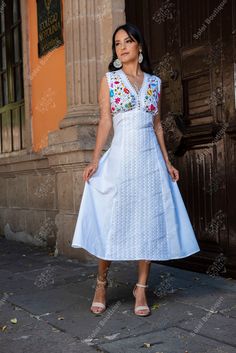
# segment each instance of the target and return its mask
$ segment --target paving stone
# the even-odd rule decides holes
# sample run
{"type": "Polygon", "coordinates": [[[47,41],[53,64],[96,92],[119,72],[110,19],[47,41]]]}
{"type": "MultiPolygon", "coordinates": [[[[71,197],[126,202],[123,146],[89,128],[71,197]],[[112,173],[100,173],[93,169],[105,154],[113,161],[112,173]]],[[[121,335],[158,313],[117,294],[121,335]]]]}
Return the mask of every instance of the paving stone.
{"type": "Polygon", "coordinates": [[[132,353],[146,352],[151,353],[229,353],[236,352],[235,334],[236,330],[236,306],[235,301],[236,281],[180,269],[152,262],[147,293],[148,304],[152,307],[152,315],[145,317],[137,317],[133,311],[134,306],[133,287],[137,280],[137,261],[112,262],[109,272],[109,286],[107,290],[107,309],[102,315],[95,315],[90,312],[96,282],[97,262],[80,263],[77,259],[69,259],[64,256],[49,256],[49,250],[9,241],[0,237],[0,353],[62,352],[71,353],[77,352],[132,353]],[[15,325],[9,321],[15,317],[19,320],[15,325]]]}
{"type": "Polygon", "coordinates": [[[147,333],[149,334],[135,336],[124,339],[118,339],[114,342],[102,344],[101,348],[110,353],[127,353],[125,352],[134,353],[141,352],[156,353],[160,352],[167,353],[176,353],[180,352],[197,353],[215,353],[219,352],[224,353],[235,353],[235,348],[215,341],[208,338],[197,335],[195,337],[191,337],[188,332],[184,331],[179,328],[172,327],[162,331],[147,333]],[[150,347],[148,346],[150,343],[150,347]]]}
{"type": "Polygon", "coordinates": [[[42,317],[38,318],[8,303],[4,303],[4,310],[1,310],[0,327],[6,326],[5,330],[0,333],[0,348],[1,353],[33,353],[31,352],[40,353],[76,353],[80,352],[87,353],[93,353],[98,351],[95,348],[91,347],[84,343],[79,342],[77,339],[72,337],[70,333],[63,332],[55,326],[48,325],[48,324],[42,317]],[[18,319],[15,324],[11,322],[11,319],[18,319]]]}

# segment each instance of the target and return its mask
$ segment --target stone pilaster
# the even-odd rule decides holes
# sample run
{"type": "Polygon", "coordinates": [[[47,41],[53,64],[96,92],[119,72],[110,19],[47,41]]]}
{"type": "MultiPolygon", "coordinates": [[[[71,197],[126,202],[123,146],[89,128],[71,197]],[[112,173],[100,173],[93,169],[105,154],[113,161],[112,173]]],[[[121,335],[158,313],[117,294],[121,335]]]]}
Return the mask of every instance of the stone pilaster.
{"type": "Polygon", "coordinates": [[[102,77],[108,69],[108,64],[112,56],[112,35],[115,28],[120,24],[125,23],[125,0],[120,0],[65,0],[64,5],[64,31],[66,59],[67,105],[67,113],[61,122],[59,130],[49,133],[48,147],[44,149],[43,153],[48,159],[51,170],[56,174],[56,185],[58,205],[58,213],[56,217],[57,233],[57,253],[78,258],[82,261],[91,259],[91,256],[81,249],[71,249],[71,243],[79,208],[84,183],[82,177],[84,167],[91,159],[91,155],[95,146],[96,130],[99,117],[98,97],[100,82],[102,77]]]}
{"type": "Polygon", "coordinates": [[[99,113],[98,106],[98,93],[101,77],[107,70],[107,66],[111,58],[111,39],[114,28],[120,23],[125,23],[124,8],[124,0],[117,1],[107,0],[79,0],[75,1],[64,1],[64,29],[66,62],[67,103],[68,108],[67,113],[60,125],[61,128],[71,125],[75,125],[78,118],[86,116],[92,118],[97,117],[99,113]]]}

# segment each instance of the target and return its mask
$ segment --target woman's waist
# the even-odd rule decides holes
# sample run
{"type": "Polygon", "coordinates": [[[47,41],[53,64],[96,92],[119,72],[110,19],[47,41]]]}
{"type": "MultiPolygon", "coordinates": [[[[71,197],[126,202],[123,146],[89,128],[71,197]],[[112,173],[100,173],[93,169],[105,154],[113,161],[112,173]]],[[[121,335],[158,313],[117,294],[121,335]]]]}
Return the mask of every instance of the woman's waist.
{"type": "Polygon", "coordinates": [[[135,127],[123,129],[119,128],[118,129],[114,129],[114,133],[112,141],[113,144],[117,144],[119,147],[120,145],[129,143],[130,144],[142,144],[146,143],[146,144],[150,143],[154,140],[156,139],[155,131],[153,127],[154,126],[147,126],[140,128],[135,128],[135,127]]]}
{"type": "Polygon", "coordinates": [[[122,115],[127,116],[125,115],[130,115],[134,114],[139,115],[146,115],[151,117],[153,116],[153,112],[151,111],[147,111],[144,107],[140,106],[137,106],[131,109],[122,109],[119,111],[114,112],[112,113],[112,117],[115,118],[122,115]]]}
{"type": "Polygon", "coordinates": [[[150,121],[124,121],[121,121],[115,125],[114,123],[113,125],[114,135],[120,135],[118,136],[128,137],[139,138],[143,135],[147,135],[152,134],[155,132],[153,123],[150,121]]]}

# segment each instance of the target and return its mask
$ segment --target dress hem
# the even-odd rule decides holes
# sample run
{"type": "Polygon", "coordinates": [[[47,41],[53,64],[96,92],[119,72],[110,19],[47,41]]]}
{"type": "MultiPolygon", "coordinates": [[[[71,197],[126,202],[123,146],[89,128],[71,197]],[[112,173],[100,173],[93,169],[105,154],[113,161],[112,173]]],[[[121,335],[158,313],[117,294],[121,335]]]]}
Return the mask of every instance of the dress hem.
{"type": "Polygon", "coordinates": [[[88,250],[82,246],[78,245],[73,245],[72,248],[82,248],[84,249],[92,255],[100,259],[110,261],[133,261],[137,260],[156,261],[166,261],[178,259],[184,258],[194,254],[201,251],[200,250],[195,250],[183,255],[179,256],[172,257],[168,258],[109,258],[100,256],[88,250]]]}

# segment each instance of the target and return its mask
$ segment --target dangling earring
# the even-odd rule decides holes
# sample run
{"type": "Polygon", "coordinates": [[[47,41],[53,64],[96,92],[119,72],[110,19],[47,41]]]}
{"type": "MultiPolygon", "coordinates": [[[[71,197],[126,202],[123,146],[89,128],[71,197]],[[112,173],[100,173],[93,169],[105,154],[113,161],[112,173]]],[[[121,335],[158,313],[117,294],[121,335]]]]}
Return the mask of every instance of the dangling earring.
{"type": "Polygon", "coordinates": [[[142,63],[143,59],[143,56],[142,51],[143,50],[139,49],[139,53],[138,60],[139,63],[142,63]]]}
{"type": "Polygon", "coordinates": [[[122,63],[121,62],[118,58],[114,60],[113,63],[114,67],[117,68],[121,68],[122,67],[122,63]]]}

